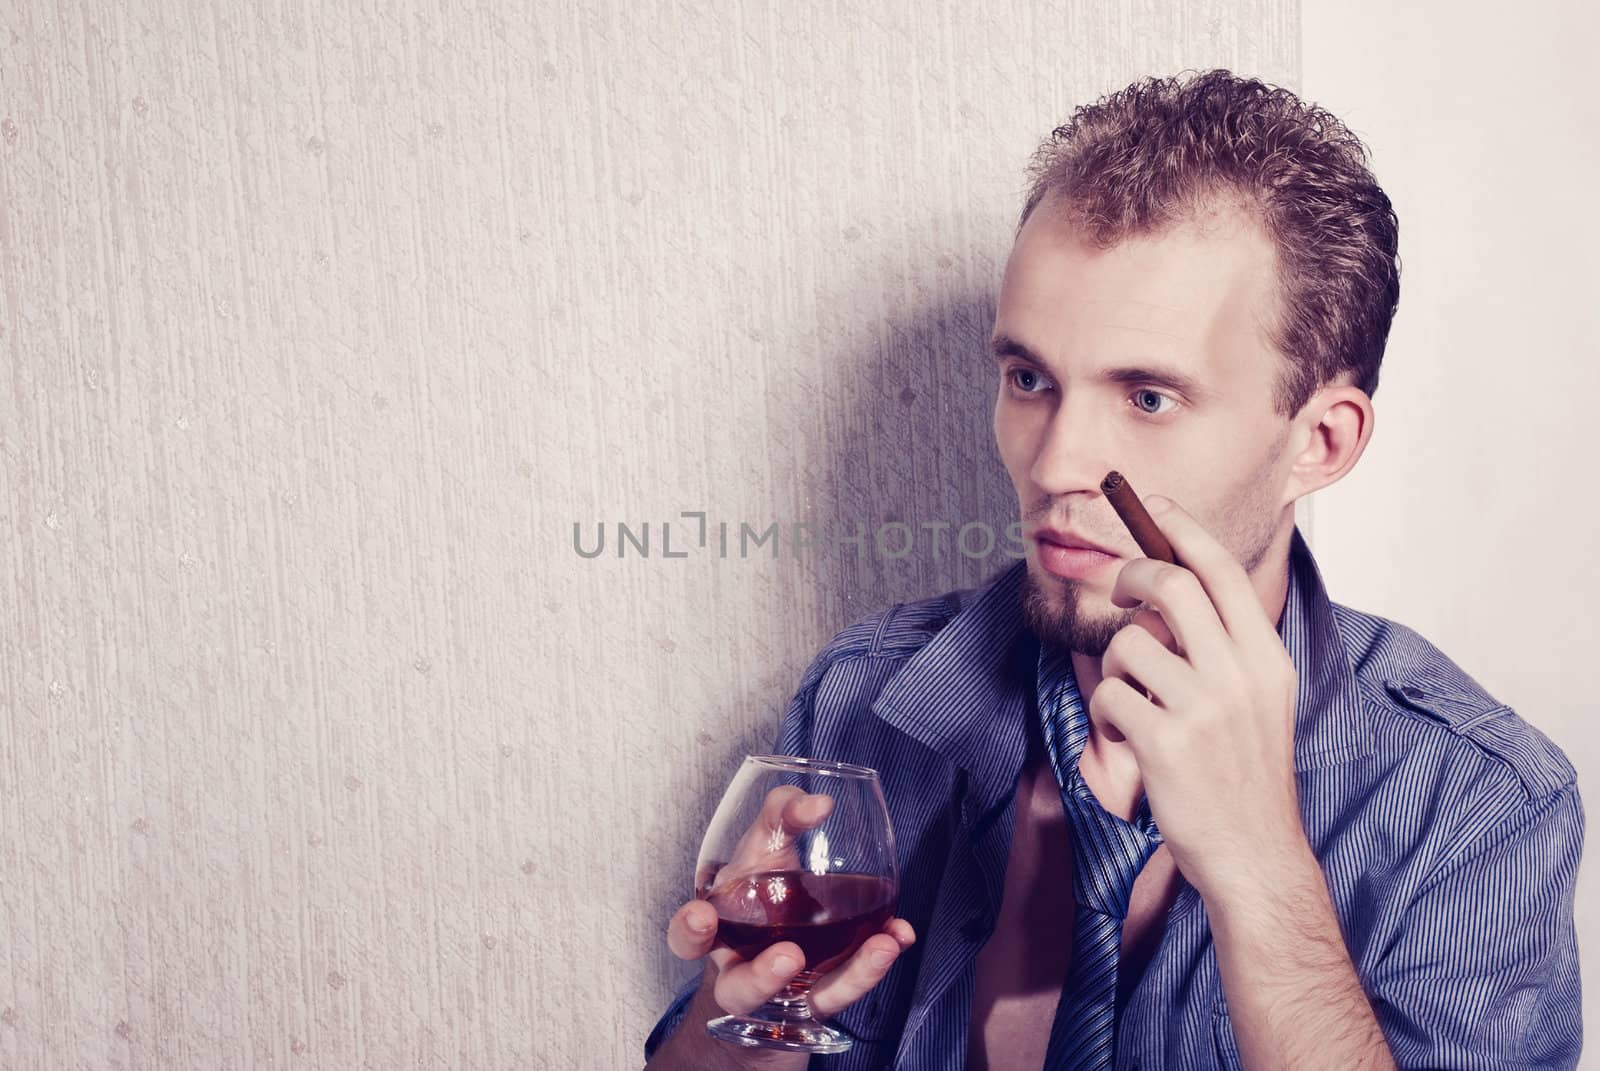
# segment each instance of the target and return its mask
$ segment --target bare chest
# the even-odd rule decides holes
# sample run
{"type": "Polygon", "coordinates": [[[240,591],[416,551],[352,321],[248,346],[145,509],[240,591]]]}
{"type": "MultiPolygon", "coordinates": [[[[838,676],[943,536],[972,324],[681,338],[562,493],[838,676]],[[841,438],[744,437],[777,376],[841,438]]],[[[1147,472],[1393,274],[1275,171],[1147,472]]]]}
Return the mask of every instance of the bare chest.
{"type": "MultiPolygon", "coordinates": [[[[999,914],[992,935],[978,955],[969,1042],[968,1067],[993,1071],[1035,1071],[1042,1066],[1061,985],[1071,961],[1075,909],[1071,835],[1054,778],[1046,763],[1032,760],[1019,779],[1016,816],[999,914]]],[[[1126,987],[1139,977],[1158,946],[1177,887],[1177,872],[1164,845],[1156,851],[1136,880],[1123,930],[1119,972],[1126,987]]]]}

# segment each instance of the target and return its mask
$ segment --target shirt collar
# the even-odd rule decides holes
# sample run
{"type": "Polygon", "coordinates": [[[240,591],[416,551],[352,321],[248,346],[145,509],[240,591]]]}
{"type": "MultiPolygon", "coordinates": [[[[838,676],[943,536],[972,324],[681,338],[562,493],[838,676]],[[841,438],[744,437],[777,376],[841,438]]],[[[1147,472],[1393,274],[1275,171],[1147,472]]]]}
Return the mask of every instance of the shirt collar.
{"type": "Polygon", "coordinates": [[[1023,624],[1021,606],[1027,563],[1021,559],[976,594],[933,638],[916,652],[875,699],[871,708],[882,720],[924,744],[967,774],[975,808],[981,813],[1010,794],[1026,754],[1037,642],[1023,624]]]}
{"type": "Polygon", "coordinates": [[[1348,649],[1337,627],[1333,604],[1329,598],[1316,562],[1297,525],[1293,531],[1289,559],[1289,584],[1285,608],[1277,629],[1298,675],[1294,752],[1296,772],[1348,762],[1367,753],[1371,745],[1371,730],[1348,649]]]}
{"type": "MultiPolygon", "coordinates": [[[[980,807],[1010,793],[1026,753],[1028,701],[1037,681],[1037,642],[1023,625],[1020,605],[1028,563],[1021,559],[986,586],[907,662],[873,703],[873,711],[886,722],[918,740],[970,774],[980,807]]],[[[1291,536],[1286,604],[1277,631],[1298,674],[1294,756],[1296,772],[1349,761],[1368,751],[1371,730],[1364,716],[1355,675],[1314,557],[1296,525],[1291,536]]]]}

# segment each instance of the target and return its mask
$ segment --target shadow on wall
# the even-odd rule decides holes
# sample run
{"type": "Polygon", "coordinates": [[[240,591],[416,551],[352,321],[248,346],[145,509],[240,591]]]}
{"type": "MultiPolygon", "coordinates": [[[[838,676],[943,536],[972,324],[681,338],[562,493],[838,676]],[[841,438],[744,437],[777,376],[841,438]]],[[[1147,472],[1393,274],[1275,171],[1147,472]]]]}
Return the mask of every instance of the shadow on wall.
{"type": "MultiPolygon", "coordinates": [[[[1006,526],[1019,518],[1014,491],[994,445],[992,419],[997,376],[986,348],[996,312],[995,295],[964,284],[946,289],[913,308],[886,307],[876,321],[855,303],[848,312],[853,321],[797,324],[772,346],[767,432],[774,482],[772,502],[811,503],[810,523],[858,522],[866,528],[866,551],[813,555],[805,563],[785,562],[768,621],[750,623],[747,632],[771,636],[772,650],[795,669],[762,708],[780,717],[822,645],[845,626],[895,605],[983,583],[1015,561],[1004,555],[1006,526]],[[970,530],[966,555],[956,545],[959,528],[980,521],[997,537],[993,552],[981,556],[982,532],[970,530]],[[906,529],[883,529],[884,547],[875,546],[875,528],[896,523],[916,534],[909,553],[897,557],[906,529]],[[789,607],[776,604],[790,582],[807,586],[811,596],[789,607]]],[[[661,927],[683,901],[703,833],[715,809],[722,782],[705,791],[693,768],[676,766],[670,799],[678,802],[671,843],[657,845],[654,871],[669,878],[648,891],[648,910],[661,927]]],[[[743,736],[700,733],[703,766],[731,776],[744,754],[771,751],[778,726],[773,719],[743,736]]],[[[649,986],[660,998],[648,1021],[639,1026],[641,1040],[678,988],[702,968],[673,959],[663,943],[649,986]]],[[[749,724],[750,712],[731,691],[726,708],[703,711],[709,726],[749,724]]],[[[895,279],[892,264],[852,293],[908,290],[918,280],[895,279]]]]}

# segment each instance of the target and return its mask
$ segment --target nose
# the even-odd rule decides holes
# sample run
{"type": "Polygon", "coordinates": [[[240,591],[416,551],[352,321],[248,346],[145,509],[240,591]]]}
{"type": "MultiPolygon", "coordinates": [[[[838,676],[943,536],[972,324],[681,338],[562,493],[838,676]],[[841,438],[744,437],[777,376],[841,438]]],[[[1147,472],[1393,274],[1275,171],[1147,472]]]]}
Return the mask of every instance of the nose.
{"type": "Polygon", "coordinates": [[[1036,489],[1052,498],[1086,490],[1098,493],[1101,480],[1113,466],[1108,462],[1103,448],[1107,438],[1102,429],[1097,426],[1085,398],[1075,404],[1070,397],[1064,397],[1043,428],[1029,474],[1036,489]]]}

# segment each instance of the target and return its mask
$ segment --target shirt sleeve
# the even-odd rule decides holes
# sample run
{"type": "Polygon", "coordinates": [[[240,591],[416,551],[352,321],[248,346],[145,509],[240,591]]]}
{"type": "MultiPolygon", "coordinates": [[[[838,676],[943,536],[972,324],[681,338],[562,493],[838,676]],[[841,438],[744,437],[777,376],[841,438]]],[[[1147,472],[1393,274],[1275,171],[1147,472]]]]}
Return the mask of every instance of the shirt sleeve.
{"type": "Polygon", "coordinates": [[[1574,917],[1575,882],[1584,832],[1584,814],[1575,781],[1549,794],[1523,803],[1427,879],[1405,912],[1395,936],[1367,982],[1375,1013],[1399,1068],[1476,1069],[1575,1069],[1582,1041],[1579,965],[1574,917]]]}
{"type": "Polygon", "coordinates": [[[679,992],[672,1003],[657,1022],[646,1039],[644,1047],[645,1058],[647,1062],[652,1059],[655,1052],[678,1028],[686,1014],[687,1010],[697,991],[702,975],[697,973],[679,992]]]}

